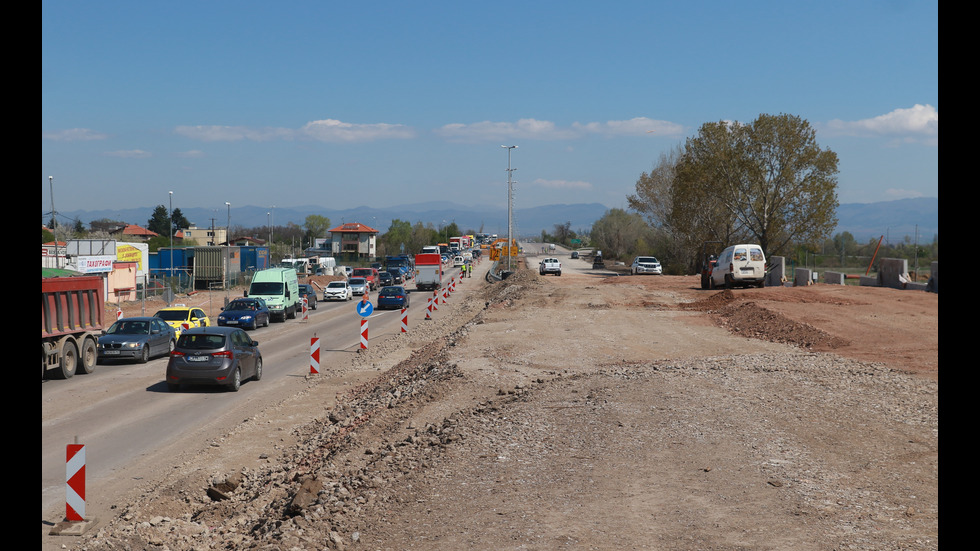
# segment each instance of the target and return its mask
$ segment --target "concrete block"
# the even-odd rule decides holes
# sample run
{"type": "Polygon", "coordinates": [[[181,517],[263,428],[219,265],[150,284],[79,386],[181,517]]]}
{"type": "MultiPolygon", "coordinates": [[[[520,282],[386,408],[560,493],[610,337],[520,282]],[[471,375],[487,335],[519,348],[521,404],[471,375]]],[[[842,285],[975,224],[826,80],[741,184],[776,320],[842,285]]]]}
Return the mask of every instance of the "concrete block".
{"type": "Polygon", "coordinates": [[[878,270],[879,278],[879,284],[882,286],[899,289],[904,289],[909,281],[908,270],[908,261],[905,259],[883,258],[878,270]]]}
{"type": "Polygon", "coordinates": [[[879,279],[877,275],[873,276],[860,276],[859,283],[860,286],[876,286],[874,287],[880,286],[879,279]]]}
{"type": "Polygon", "coordinates": [[[825,283],[829,284],[840,285],[844,285],[846,280],[846,276],[844,273],[828,271],[825,274],[824,279],[825,283]]]}
{"type": "Polygon", "coordinates": [[[804,286],[812,284],[812,272],[810,269],[802,268],[796,268],[794,271],[794,277],[793,282],[794,286],[804,286]]]}
{"type": "Polygon", "coordinates": [[[773,256],[768,258],[767,274],[765,280],[765,286],[782,286],[785,279],[785,257],[777,256],[773,256]]]}

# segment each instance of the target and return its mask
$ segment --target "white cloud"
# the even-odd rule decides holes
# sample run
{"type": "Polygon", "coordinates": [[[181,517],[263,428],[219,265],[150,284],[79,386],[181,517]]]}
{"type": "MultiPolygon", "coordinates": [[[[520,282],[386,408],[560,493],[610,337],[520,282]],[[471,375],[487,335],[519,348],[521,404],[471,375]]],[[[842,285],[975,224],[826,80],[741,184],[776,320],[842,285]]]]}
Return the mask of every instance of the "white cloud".
{"type": "Polygon", "coordinates": [[[130,158],[139,159],[152,157],[152,154],[146,151],[137,149],[135,150],[121,150],[105,152],[104,155],[112,157],[125,158],[130,158]]]}
{"type": "Polygon", "coordinates": [[[933,106],[916,104],[911,108],[894,110],[888,113],[871,118],[855,121],[843,121],[838,119],[830,120],[825,127],[832,133],[838,135],[865,136],[889,136],[917,142],[925,141],[938,143],[938,112],[933,106]]]}
{"type": "Polygon", "coordinates": [[[515,122],[502,122],[484,121],[470,124],[454,123],[445,125],[435,131],[437,135],[454,141],[496,141],[516,139],[549,140],[559,140],[578,139],[591,134],[610,136],[679,135],[684,129],[678,124],[641,117],[637,117],[630,120],[583,123],[574,122],[570,127],[559,127],[553,122],[534,119],[521,119],[515,122]]]}
{"type": "Polygon", "coordinates": [[[195,126],[179,126],[174,130],[177,134],[191,139],[203,141],[239,141],[244,140],[259,141],[306,139],[331,142],[359,142],[386,139],[404,139],[414,137],[414,130],[402,125],[381,123],[373,124],[361,124],[347,123],[332,119],[327,119],[310,122],[298,129],[280,128],[253,128],[242,126],[201,125],[195,126]]]}
{"type": "Polygon", "coordinates": [[[240,126],[199,125],[197,126],[178,126],[174,131],[179,135],[196,140],[209,142],[220,141],[238,141],[242,140],[261,141],[267,141],[275,139],[290,139],[292,132],[286,129],[274,128],[253,129],[248,127],[240,126]]]}
{"type": "Polygon", "coordinates": [[[83,128],[76,128],[63,130],[46,132],[42,132],[42,138],[55,141],[80,141],[103,140],[109,138],[106,134],[83,128]]]}
{"type": "Polygon", "coordinates": [[[178,152],[176,156],[183,158],[201,158],[205,157],[204,151],[199,150],[191,150],[183,152],[178,152]]]}
{"type": "Polygon", "coordinates": [[[547,180],[538,178],[533,181],[532,185],[538,186],[551,189],[568,190],[589,190],[593,189],[593,185],[589,182],[581,181],[555,180],[547,180]]]}
{"type": "Polygon", "coordinates": [[[301,130],[301,133],[319,141],[340,142],[354,142],[371,141],[383,139],[405,139],[412,138],[416,135],[412,129],[403,125],[382,123],[370,124],[359,124],[347,123],[332,119],[308,122],[301,130]]]}
{"type": "Polygon", "coordinates": [[[884,193],[888,200],[893,200],[913,198],[923,197],[925,196],[922,192],[911,190],[889,188],[884,193]]]}
{"type": "Polygon", "coordinates": [[[683,126],[668,121],[656,120],[645,117],[637,117],[627,120],[586,123],[574,123],[572,127],[587,133],[592,133],[610,136],[642,136],[648,134],[663,136],[675,136],[683,133],[683,126]]]}
{"type": "Polygon", "coordinates": [[[575,138],[578,134],[570,129],[560,129],[552,122],[533,119],[521,119],[516,122],[502,122],[484,121],[470,124],[454,123],[445,125],[435,131],[436,134],[450,140],[461,141],[496,141],[514,139],[551,140],[575,138]]]}

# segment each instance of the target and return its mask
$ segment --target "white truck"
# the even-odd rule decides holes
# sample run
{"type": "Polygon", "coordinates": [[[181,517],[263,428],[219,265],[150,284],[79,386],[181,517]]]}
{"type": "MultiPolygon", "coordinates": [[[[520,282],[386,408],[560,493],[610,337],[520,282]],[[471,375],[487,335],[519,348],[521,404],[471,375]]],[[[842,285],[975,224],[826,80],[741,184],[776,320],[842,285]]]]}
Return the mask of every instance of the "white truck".
{"type": "Polygon", "coordinates": [[[441,255],[438,253],[420,253],[415,256],[415,267],[416,271],[415,282],[416,288],[420,290],[434,290],[442,287],[442,270],[441,255]]]}
{"type": "Polygon", "coordinates": [[[559,276],[561,275],[561,264],[558,258],[550,257],[552,258],[546,258],[541,261],[539,267],[539,275],[553,274],[559,276]]]}

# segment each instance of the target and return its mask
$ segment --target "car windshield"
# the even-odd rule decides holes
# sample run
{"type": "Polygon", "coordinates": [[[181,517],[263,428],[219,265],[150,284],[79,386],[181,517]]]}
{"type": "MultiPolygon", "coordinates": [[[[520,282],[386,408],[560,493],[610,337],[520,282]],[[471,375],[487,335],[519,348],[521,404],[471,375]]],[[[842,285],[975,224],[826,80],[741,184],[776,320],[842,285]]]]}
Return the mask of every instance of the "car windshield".
{"type": "Polygon", "coordinates": [[[385,287],[380,291],[380,295],[400,295],[404,293],[401,287],[393,286],[385,287]]]}
{"type": "Polygon", "coordinates": [[[233,301],[227,306],[226,310],[232,311],[237,310],[256,310],[256,304],[251,301],[233,301]]]}
{"type": "Polygon", "coordinates": [[[282,283],[274,282],[253,282],[250,289],[249,294],[260,295],[278,295],[282,293],[283,285],[282,283]]]}
{"type": "Polygon", "coordinates": [[[155,316],[166,321],[185,321],[188,317],[188,310],[161,310],[156,313],[155,316]]]}
{"type": "Polygon", "coordinates": [[[637,261],[641,263],[657,263],[657,259],[653,257],[639,257],[637,261]]]}
{"type": "Polygon", "coordinates": [[[108,334],[148,334],[149,330],[149,322],[145,321],[117,321],[105,332],[108,334]]]}
{"type": "Polygon", "coordinates": [[[210,350],[223,348],[225,343],[225,336],[212,334],[181,334],[177,344],[177,348],[196,350],[210,350]]]}
{"type": "Polygon", "coordinates": [[[344,288],[345,286],[344,282],[340,281],[336,281],[334,282],[330,282],[328,285],[329,288],[344,288]]]}
{"type": "Polygon", "coordinates": [[[362,278],[354,278],[350,279],[349,284],[353,286],[360,285],[364,285],[366,280],[362,278]]]}

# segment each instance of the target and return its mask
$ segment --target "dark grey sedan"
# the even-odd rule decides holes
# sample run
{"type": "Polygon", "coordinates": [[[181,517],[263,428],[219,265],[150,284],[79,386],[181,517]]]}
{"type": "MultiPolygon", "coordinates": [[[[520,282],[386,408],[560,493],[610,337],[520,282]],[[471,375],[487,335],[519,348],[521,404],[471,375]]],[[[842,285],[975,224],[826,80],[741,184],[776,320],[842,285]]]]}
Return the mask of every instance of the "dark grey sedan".
{"type": "Polygon", "coordinates": [[[134,359],[141,363],[146,363],[151,357],[168,354],[174,347],[177,339],[175,330],[162,319],[154,317],[134,317],[119,319],[103,332],[98,339],[98,360],[134,359]]]}
{"type": "Polygon", "coordinates": [[[221,385],[232,391],[238,391],[243,380],[250,379],[261,380],[263,364],[258,345],[243,329],[234,327],[200,327],[183,331],[175,347],[171,353],[166,372],[166,383],[170,391],[178,391],[181,385],[221,385]]]}

